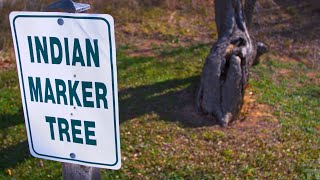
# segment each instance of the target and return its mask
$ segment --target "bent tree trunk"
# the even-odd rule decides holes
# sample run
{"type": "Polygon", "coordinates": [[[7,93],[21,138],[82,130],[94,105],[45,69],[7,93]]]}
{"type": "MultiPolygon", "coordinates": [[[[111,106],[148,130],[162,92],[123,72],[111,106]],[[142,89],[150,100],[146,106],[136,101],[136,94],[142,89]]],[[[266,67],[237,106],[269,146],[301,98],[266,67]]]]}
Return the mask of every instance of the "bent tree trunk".
{"type": "Polygon", "coordinates": [[[242,106],[245,88],[248,82],[248,71],[250,66],[254,64],[258,54],[259,55],[267,49],[257,47],[256,43],[250,37],[243,14],[241,0],[215,0],[215,16],[218,33],[218,39],[216,43],[214,43],[204,65],[202,73],[201,82],[197,95],[196,103],[198,110],[205,114],[214,116],[221,125],[225,126],[237,116],[242,106]]]}

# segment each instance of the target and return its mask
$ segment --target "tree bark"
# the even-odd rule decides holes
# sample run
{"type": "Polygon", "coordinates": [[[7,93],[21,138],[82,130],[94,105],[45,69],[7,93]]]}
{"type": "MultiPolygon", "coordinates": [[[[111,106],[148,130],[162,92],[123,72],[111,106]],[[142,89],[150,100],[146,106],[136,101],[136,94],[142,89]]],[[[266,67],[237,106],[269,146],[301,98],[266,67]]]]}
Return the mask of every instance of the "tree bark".
{"type": "Polygon", "coordinates": [[[218,39],[216,43],[214,43],[207,58],[203,68],[200,85],[197,95],[196,104],[198,110],[207,115],[215,117],[221,125],[225,126],[226,125],[236,118],[242,106],[245,88],[248,82],[249,72],[249,67],[256,62],[257,54],[260,55],[266,50],[265,46],[261,43],[258,48],[257,43],[250,37],[243,14],[241,0],[215,0],[215,16],[218,33],[218,39]]]}
{"type": "Polygon", "coordinates": [[[257,0],[245,0],[244,6],[244,8],[245,6],[244,11],[246,21],[246,25],[248,26],[249,29],[251,27],[253,15],[254,10],[257,0]]]}
{"type": "Polygon", "coordinates": [[[98,168],[89,167],[85,166],[77,165],[75,164],[63,163],[62,172],[63,180],[100,180],[101,178],[100,173],[100,169],[98,168]]]}

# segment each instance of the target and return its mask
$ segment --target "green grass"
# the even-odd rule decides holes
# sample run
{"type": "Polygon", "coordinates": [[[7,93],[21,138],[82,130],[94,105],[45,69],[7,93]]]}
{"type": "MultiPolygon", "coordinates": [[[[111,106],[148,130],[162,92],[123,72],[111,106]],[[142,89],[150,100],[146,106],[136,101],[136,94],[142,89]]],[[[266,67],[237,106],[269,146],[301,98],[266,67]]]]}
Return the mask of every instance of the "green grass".
{"type": "Polygon", "coordinates": [[[265,63],[252,69],[253,74],[260,78],[251,81],[254,91],[258,91],[260,95],[259,102],[268,104],[273,107],[274,113],[278,118],[282,128],[278,138],[280,138],[284,146],[297,148],[295,152],[290,152],[287,154],[295,159],[294,170],[296,171],[300,178],[313,178],[318,179],[320,175],[320,156],[319,149],[320,141],[319,137],[320,123],[320,84],[318,80],[320,78],[320,74],[316,70],[307,68],[303,63],[295,62],[280,62],[276,59],[268,59],[265,63]],[[286,70],[287,74],[282,75],[278,73],[282,70],[286,70]],[[307,76],[312,73],[314,77],[307,76]]]}
{"type": "MultiPolygon", "coordinates": [[[[314,82],[314,79],[306,76],[316,70],[308,69],[303,63],[293,62],[277,62],[277,60],[269,59],[266,63],[253,69],[253,73],[262,78],[256,81],[252,81],[251,83],[255,88],[255,90],[261,92],[261,96],[259,102],[268,104],[274,107],[275,113],[279,118],[283,126],[288,128],[299,127],[299,130],[304,131],[311,134],[316,133],[316,129],[320,124],[319,116],[320,112],[320,89],[319,82],[314,82]],[[277,70],[284,69],[288,71],[286,75],[277,75],[277,70]]],[[[319,74],[318,72],[314,78],[319,79],[319,74]]]]}
{"type": "MultiPolygon", "coordinates": [[[[205,57],[209,49],[209,45],[200,45],[187,48],[179,48],[169,51],[162,50],[159,57],[128,57],[123,52],[124,47],[118,50],[118,66],[121,143],[123,167],[118,171],[102,170],[102,179],[188,179],[199,178],[206,179],[239,178],[243,179],[266,178],[273,179],[277,178],[290,179],[294,178],[313,179],[319,177],[319,127],[320,85],[307,75],[315,72],[318,79],[319,73],[298,62],[280,62],[279,60],[266,57],[261,64],[251,69],[251,89],[257,98],[257,103],[271,105],[273,114],[280,121],[280,127],[268,130],[259,127],[251,129],[249,127],[244,130],[235,125],[225,129],[210,124],[188,114],[186,107],[192,106],[194,95],[200,76],[205,57]]],[[[0,165],[0,179],[54,179],[61,178],[61,165],[57,162],[42,160],[31,157],[29,153],[21,107],[20,95],[16,72],[11,70],[0,72],[0,165]]],[[[262,119],[257,122],[266,123],[262,119]]],[[[246,120],[238,124],[246,123],[246,120]]]]}
{"type": "MultiPolygon", "coordinates": [[[[147,49],[151,48],[153,53],[164,44],[169,48],[184,45],[189,45],[194,43],[198,44],[199,42],[206,43],[210,39],[216,36],[216,27],[213,18],[214,17],[211,6],[208,6],[208,2],[204,2],[196,0],[197,7],[193,7],[192,2],[188,0],[175,0],[175,4],[171,8],[171,3],[166,1],[118,0],[110,1],[89,1],[91,8],[88,13],[106,14],[110,14],[115,18],[116,38],[118,47],[122,47],[127,44],[130,44],[130,51],[135,51],[134,47],[138,47],[137,50],[142,49],[147,49]],[[208,21],[213,22],[208,24],[208,21]],[[149,41],[154,42],[149,44],[149,41]]],[[[1,0],[4,2],[0,4],[0,61],[14,61],[13,52],[13,46],[9,22],[9,14],[13,11],[21,11],[25,10],[32,11],[45,11],[45,8],[53,1],[49,0],[36,1],[24,0],[1,0]]]]}

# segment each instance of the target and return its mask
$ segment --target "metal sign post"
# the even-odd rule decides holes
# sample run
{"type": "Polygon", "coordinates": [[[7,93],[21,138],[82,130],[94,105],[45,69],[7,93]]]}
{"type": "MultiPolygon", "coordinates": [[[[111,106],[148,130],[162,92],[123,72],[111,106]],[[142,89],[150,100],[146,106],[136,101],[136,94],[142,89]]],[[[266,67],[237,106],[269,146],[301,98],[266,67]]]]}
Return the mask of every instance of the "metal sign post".
{"type": "MultiPolygon", "coordinates": [[[[62,163],[62,175],[64,180],[76,180],[80,179],[87,180],[99,180],[101,179],[100,170],[101,169],[97,168],[67,163],[62,163]]],[[[84,12],[91,8],[89,4],[76,3],[71,0],[60,0],[48,6],[49,11],[50,10],[56,10],[64,12],[77,13],[84,12]]]]}
{"type": "Polygon", "coordinates": [[[78,3],[74,2],[71,0],[60,0],[58,1],[53,3],[48,6],[48,10],[58,10],[63,12],[76,13],[84,12],[89,9],[90,9],[90,5],[88,4],[78,3]]]}

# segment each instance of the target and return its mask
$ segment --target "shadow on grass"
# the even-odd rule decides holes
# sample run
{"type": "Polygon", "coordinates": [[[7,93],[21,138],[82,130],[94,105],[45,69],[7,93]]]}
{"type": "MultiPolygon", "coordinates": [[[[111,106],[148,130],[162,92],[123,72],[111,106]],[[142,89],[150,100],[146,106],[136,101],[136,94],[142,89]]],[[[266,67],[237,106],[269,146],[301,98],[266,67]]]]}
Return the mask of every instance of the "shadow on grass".
{"type": "Polygon", "coordinates": [[[209,47],[212,45],[212,42],[208,43],[202,43],[194,44],[188,47],[181,46],[183,47],[169,48],[165,49],[160,52],[160,56],[163,57],[171,57],[179,55],[182,55],[188,53],[197,51],[197,50],[209,47]]]}
{"type": "Polygon", "coordinates": [[[8,147],[0,150],[0,170],[5,170],[11,167],[13,167],[17,165],[19,163],[23,161],[27,158],[31,157],[29,150],[27,141],[23,141],[13,146],[8,147]]]}
{"type": "MultiPolygon", "coordinates": [[[[289,20],[291,26],[286,26],[280,30],[272,33],[274,35],[278,35],[296,40],[297,40],[301,39],[306,41],[316,39],[319,37],[319,33],[320,13],[319,9],[316,9],[310,1],[302,1],[278,0],[273,1],[284,11],[290,15],[295,19],[295,21],[289,20]]],[[[285,26],[286,22],[283,23],[276,21],[276,25],[283,24],[285,26]]]]}
{"type": "Polygon", "coordinates": [[[22,112],[20,113],[22,114],[14,114],[10,115],[6,114],[0,114],[0,119],[1,121],[0,126],[0,130],[4,129],[24,123],[22,112]]]}
{"type": "MultiPolygon", "coordinates": [[[[175,79],[157,83],[151,85],[125,89],[119,92],[120,120],[121,123],[131,119],[152,113],[158,114],[161,120],[173,122],[179,122],[184,127],[191,128],[195,127],[212,126],[217,125],[217,122],[207,117],[198,114],[195,109],[194,97],[196,89],[196,86],[200,80],[200,76],[194,76],[184,79],[175,79]]],[[[3,147],[0,151],[0,171],[13,167],[31,157],[28,147],[27,141],[22,141],[15,145],[7,147],[3,147]]],[[[18,113],[12,116],[8,115],[0,115],[1,119],[4,120],[0,124],[0,129],[4,129],[18,124],[23,123],[23,116],[18,113]]]]}
{"type": "Polygon", "coordinates": [[[198,115],[200,114],[196,112],[195,105],[195,97],[196,85],[200,80],[200,76],[195,76],[184,79],[177,79],[161,82],[146,86],[142,86],[135,88],[130,88],[123,90],[119,92],[119,98],[120,120],[121,123],[131,119],[139,117],[146,114],[153,113],[159,115],[161,120],[174,122],[172,121],[180,122],[182,126],[187,127],[194,127],[211,126],[219,124],[215,121],[205,116],[198,115]]]}

